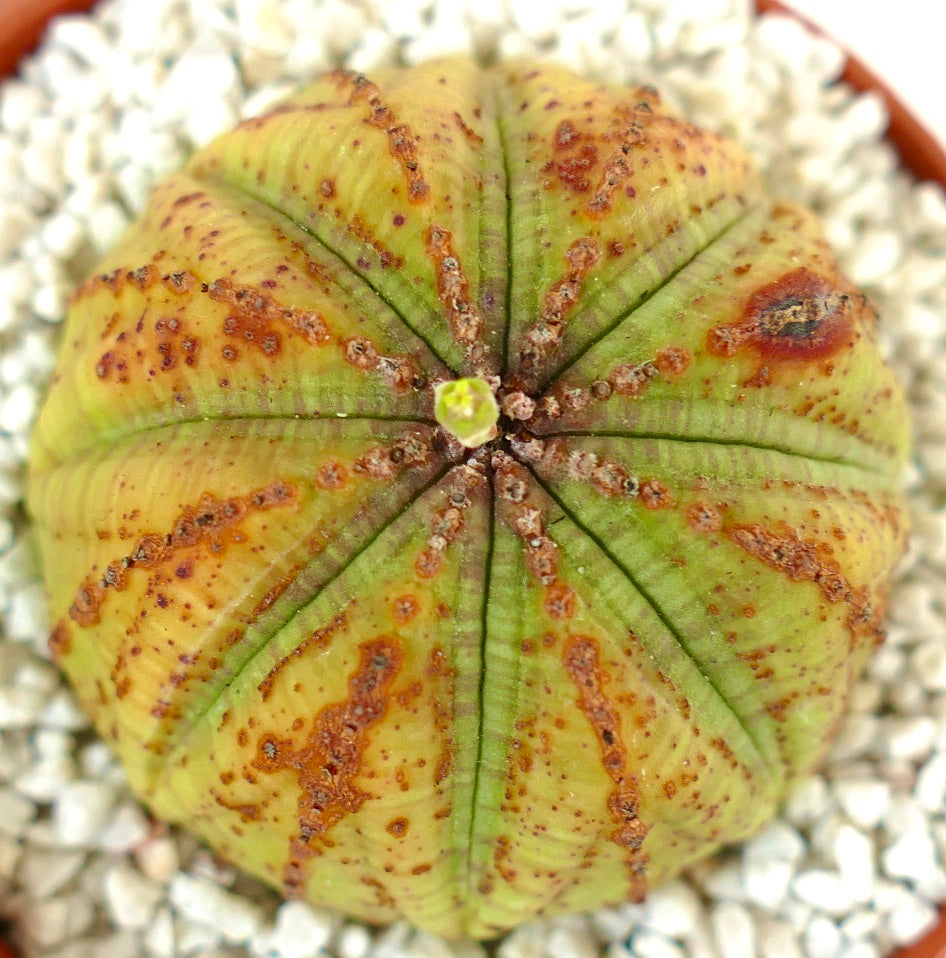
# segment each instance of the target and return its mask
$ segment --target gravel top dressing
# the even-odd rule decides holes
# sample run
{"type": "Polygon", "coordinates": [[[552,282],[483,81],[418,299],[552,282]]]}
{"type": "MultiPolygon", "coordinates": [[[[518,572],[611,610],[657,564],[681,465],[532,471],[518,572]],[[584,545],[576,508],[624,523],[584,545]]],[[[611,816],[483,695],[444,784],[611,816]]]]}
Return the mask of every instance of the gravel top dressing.
{"type": "Polygon", "coordinates": [[[436,4],[430,0],[119,0],[55,23],[38,53],[0,87],[0,791],[0,917],[25,958],[486,958],[881,958],[933,928],[946,893],[946,397],[946,204],[940,188],[911,182],[883,137],[885,118],[880,100],[839,85],[843,53],[786,18],[754,16],[740,0],[455,0],[436,4]],[[849,708],[819,772],[794,788],[778,817],[751,839],[652,891],[644,902],[522,926],[494,944],[447,941],[400,924],[376,930],[299,902],[287,902],[210,855],[193,839],[152,820],[131,797],[120,768],[77,705],[50,658],[46,617],[23,502],[24,463],[70,292],[144,209],[152,185],[216,135],[265,110],[310,77],[339,66],[367,71],[383,65],[414,64],[444,53],[467,53],[484,62],[545,56],[590,78],[656,87],[670,109],[747,147],[774,198],[802,202],[821,216],[843,269],[877,306],[884,350],[907,392],[914,423],[914,456],[907,480],[913,532],[890,602],[888,636],[850,697],[849,708]]]}

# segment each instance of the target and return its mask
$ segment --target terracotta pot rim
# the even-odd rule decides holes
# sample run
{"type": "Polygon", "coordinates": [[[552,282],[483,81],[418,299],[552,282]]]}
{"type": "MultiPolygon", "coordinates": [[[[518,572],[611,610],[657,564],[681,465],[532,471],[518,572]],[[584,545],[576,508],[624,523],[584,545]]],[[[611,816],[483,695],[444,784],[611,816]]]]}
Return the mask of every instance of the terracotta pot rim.
{"type": "MultiPolygon", "coordinates": [[[[890,118],[886,138],[897,150],[905,167],[920,181],[934,181],[946,189],[946,152],[936,139],[881,79],[854,55],[846,50],[847,57],[842,79],[859,91],[875,91],[884,99],[890,118]]],[[[63,13],[86,11],[94,5],[94,0],[52,0],[42,3],[31,0],[9,0],[6,4],[12,14],[8,20],[17,23],[17,28],[10,31],[0,49],[0,78],[14,71],[22,57],[37,45],[50,17],[63,13]]],[[[897,952],[895,958],[946,958],[946,908],[943,908],[939,925],[926,937],[916,944],[897,952]]],[[[754,8],[758,14],[778,13],[792,17],[816,33],[825,34],[822,30],[780,0],[754,0],[754,8]]],[[[8,948],[0,939],[0,958],[14,958],[8,948]]]]}

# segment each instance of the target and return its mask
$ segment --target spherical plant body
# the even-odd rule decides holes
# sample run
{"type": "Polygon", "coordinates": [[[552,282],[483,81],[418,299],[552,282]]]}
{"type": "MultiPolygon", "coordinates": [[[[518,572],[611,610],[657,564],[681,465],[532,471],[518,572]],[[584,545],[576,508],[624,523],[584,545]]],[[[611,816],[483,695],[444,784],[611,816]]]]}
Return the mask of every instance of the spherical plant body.
{"type": "Polygon", "coordinates": [[[529,918],[631,900],[715,849],[754,833],[822,754],[854,681],[881,637],[890,572],[904,546],[905,520],[898,479],[908,450],[905,404],[877,346],[877,315],[843,276],[810,212],[767,199],[743,150],[666,112],[654,90],[595,85],[551,64],[480,68],[462,59],[372,75],[336,72],[210,144],[156,188],[146,213],[72,298],[58,365],[34,435],[29,493],[53,617],[51,648],[102,735],[122,758],[132,790],[162,818],[185,825],[226,858],[285,892],[378,922],[402,917],[441,935],[491,937],[529,918]]]}

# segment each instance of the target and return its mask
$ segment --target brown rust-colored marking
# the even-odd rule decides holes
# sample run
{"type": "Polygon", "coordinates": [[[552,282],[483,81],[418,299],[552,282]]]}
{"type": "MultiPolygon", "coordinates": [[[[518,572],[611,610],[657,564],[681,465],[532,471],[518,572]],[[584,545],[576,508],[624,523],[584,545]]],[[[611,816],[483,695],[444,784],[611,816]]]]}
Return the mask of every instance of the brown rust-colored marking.
{"type": "Polygon", "coordinates": [[[314,630],[309,636],[277,662],[258,686],[258,690],[264,701],[268,699],[272,693],[276,681],[283,669],[292,661],[303,657],[312,650],[321,650],[327,647],[337,633],[347,630],[349,622],[347,612],[343,610],[334,616],[332,620],[326,625],[314,630]]]}
{"type": "Polygon", "coordinates": [[[845,623],[849,631],[852,649],[864,634],[877,643],[883,637],[881,598],[872,596],[866,587],[854,588],[844,575],[829,543],[813,539],[802,539],[795,530],[781,522],[776,532],[756,524],[734,525],[725,529],[725,534],[750,555],[794,581],[808,581],[816,585],[825,600],[831,603],[843,603],[849,608],[845,623]]]}
{"type": "Polygon", "coordinates": [[[854,327],[854,294],[839,290],[834,282],[804,267],[799,267],[758,289],[747,299],[740,321],[714,326],[707,334],[707,342],[710,352],[720,356],[729,356],[749,348],[762,357],[778,360],[809,360],[822,359],[837,352],[850,342],[854,327]]]}
{"type": "MultiPolygon", "coordinates": [[[[572,192],[580,194],[588,192],[591,187],[592,171],[598,160],[598,152],[593,136],[579,132],[571,119],[563,119],[557,126],[553,134],[552,145],[552,156],[542,168],[543,173],[554,173],[560,183],[572,192]]],[[[546,189],[551,189],[555,180],[547,179],[543,183],[546,189]]]]}
{"type": "MultiPolygon", "coordinates": [[[[644,132],[644,123],[653,116],[651,103],[646,99],[642,99],[634,106],[622,104],[617,107],[611,117],[611,130],[602,136],[605,141],[617,143],[616,147],[604,162],[603,171],[592,196],[585,205],[586,212],[594,218],[602,218],[612,210],[614,197],[632,175],[631,153],[651,144],[644,132]]],[[[625,194],[631,197],[637,196],[633,187],[625,187],[625,194]]]]}
{"type": "Polygon", "coordinates": [[[720,531],[722,527],[722,518],[719,511],[713,506],[701,500],[690,505],[686,510],[685,517],[688,525],[695,531],[703,533],[711,533],[720,531]]]}
{"type": "Polygon", "coordinates": [[[129,554],[109,564],[104,575],[89,575],[80,586],[69,610],[69,617],[81,627],[99,624],[101,608],[110,593],[126,589],[129,570],[147,569],[172,560],[180,550],[203,545],[216,555],[222,554],[230,543],[243,537],[238,528],[251,512],[294,504],[299,496],[293,484],[278,480],[244,496],[238,496],[223,500],[205,493],[196,505],[186,508],[175,520],[171,532],[164,535],[151,533],[141,536],[129,554]]]}
{"type": "Polygon", "coordinates": [[[817,585],[825,599],[833,603],[848,600],[852,595],[852,588],[842,573],[829,544],[818,540],[801,538],[796,531],[782,523],[776,533],[757,524],[731,525],[724,530],[727,536],[750,555],[794,581],[810,581],[817,585]]]}
{"type": "Polygon", "coordinates": [[[670,377],[676,377],[681,375],[688,369],[692,359],[690,351],[683,347],[669,347],[658,352],[654,360],[654,365],[663,376],[670,377]]]}
{"type": "Polygon", "coordinates": [[[453,761],[453,739],[450,733],[452,714],[446,703],[453,702],[455,669],[449,665],[443,649],[438,645],[432,649],[425,671],[428,677],[445,679],[450,687],[442,692],[432,696],[432,702],[434,726],[443,743],[434,772],[434,783],[440,792],[443,783],[450,774],[453,761]]]}
{"type": "Polygon", "coordinates": [[[359,645],[359,664],[349,679],[348,700],[324,706],[314,719],[307,740],[300,744],[268,732],[259,738],[251,768],[266,774],[289,772],[297,777],[300,790],[297,808],[299,832],[292,837],[283,877],[283,891],[288,896],[300,894],[306,877],[308,860],[322,853],[318,845],[329,843],[328,832],[347,816],[356,812],[372,797],[357,784],[369,742],[368,731],[383,719],[387,711],[391,686],[403,664],[403,648],[393,637],[382,635],[359,645]]]}
{"type": "Polygon", "coordinates": [[[98,274],[85,280],[76,287],[70,298],[70,306],[102,290],[107,290],[117,297],[129,286],[143,292],[157,285],[159,281],[168,291],[180,295],[186,294],[199,285],[199,281],[195,275],[188,270],[182,269],[162,274],[157,265],[163,257],[159,255],[152,258],[150,262],[134,268],[119,267],[107,273],[98,274]]]}
{"type": "Polygon", "coordinates": [[[458,127],[469,142],[474,148],[482,146],[484,141],[482,136],[476,133],[464,120],[460,113],[455,111],[452,116],[458,127]]]}
{"type": "Polygon", "coordinates": [[[352,106],[360,102],[367,102],[371,112],[364,122],[384,132],[387,138],[389,152],[399,164],[406,183],[408,199],[413,203],[424,203],[428,198],[431,189],[425,179],[418,157],[420,140],[408,124],[399,122],[391,108],[382,102],[379,87],[362,75],[349,74],[341,76],[343,80],[352,84],[354,88],[347,105],[352,106]]]}
{"type": "Polygon", "coordinates": [[[614,368],[607,382],[615,393],[626,396],[637,396],[641,394],[649,382],[660,373],[653,361],[645,361],[641,363],[623,363],[614,368]]]}
{"type": "Polygon", "coordinates": [[[538,320],[525,332],[523,343],[519,351],[521,374],[527,377],[523,383],[527,391],[533,385],[529,377],[540,369],[558,349],[565,331],[566,319],[577,303],[580,290],[586,276],[602,256],[597,242],[592,236],[582,236],[573,241],[565,254],[567,269],[563,277],[555,282],[545,293],[538,320]]]}
{"type": "MultiPolygon", "coordinates": [[[[238,803],[227,800],[217,789],[211,787],[210,792],[215,801],[219,806],[235,813],[239,814],[242,822],[247,823],[253,821],[259,821],[262,817],[262,809],[259,803],[238,803]]],[[[221,775],[221,781],[225,776],[221,775]]]]}
{"type": "Polygon", "coordinates": [[[71,631],[69,624],[64,620],[60,620],[53,628],[48,639],[48,646],[52,655],[54,660],[58,660],[70,653],[72,644],[71,631]]]}
{"type": "Polygon", "coordinates": [[[353,336],[345,339],[341,344],[343,358],[350,365],[363,371],[370,371],[379,373],[388,385],[401,392],[411,389],[419,389],[426,385],[426,381],[411,359],[404,356],[382,356],[373,342],[365,336],[353,336]]]}
{"type": "Polygon", "coordinates": [[[323,345],[332,339],[322,315],[314,310],[303,310],[280,305],[270,294],[252,286],[235,284],[226,279],[218,279],[206,286],[206,291],[212,300],[228,305],[231,311],[224,321],[223,332],[270,357],[279,353],[282,345],[282,337],[278,327],[288,327],[289,332],[299,336],[312,345],[323,345]]]}
{"type": "Polygon", "coordinates": [[[341,489],[345,484],[349,475],[343,464],[335,460],[330,460],[322,465],[316,473],[316,483],[319,488],[327,491],[341,489]]]}
{"type": "Polygon", "coordinates": [[[430,532],[425,545],[415,561],[414,568],[418,575],[426,579],[433,578],[440,570],[446,550],[461,535],[466,523],[466,514],[472,503],[471,497],[476,487],[482,488],[486,481],[477,461],[456,467],[444,492],[447,503],[431,516],[430,532]]]}
{"type": "Polygon", "coordinates": [[[392,614],[396,622],[402,625],[407,623],[414,619],[420,610],[420,605],[417,598],[412,594],[404,594],[397,597],[392,604],[392,614]]]}
{"type": "Polygon", "coordinates": [[[386,830],[393,836],[397,838],[401,838],[406,835],[409,829],[409,820],[404,817],[399,817],[390,821],[386,826],[386,830]]]}
{"type": "Polygon", "coordinates": [[[396,439],[386,447],[380,446],[371,447],[354,462],[352,468],[356,474],[369,476],[376,479],[390,479],[407,468],[426,465],[430,463],[434,453],[432,446],[424,434],[416,431],[407,431],[396,439]]]}
{"type": "MultiPolygon", "coordinates": [[[[436,277],[438,297],[446,312],[447,319],[454,337],[467,353],[481,345],[484,326],[484,321],[471,297],[469,282],[457,253],[452,244],[452,233],[446,228],[431,223],[425,233],[426,251],[433,261],[436,277]]],[[[473,360],[480,360],[482,356],[473,356],[473,360]]]]}
{"type": "Polygon", "coordinates": [[[354,214],[345,229],[373,248],[377,254],[379,265],[384,269],[400,269],[404,264],[403,257],[395,254],[379,241],[359,216],[354,214]]]}
{"type": "Polygon", "coordinates": [[[564,665],[578,692],[578,704],[594,730],[602,752],[602,765],[615,786],[608,798],[608,808],[617,827],[608,837],[627,851],[626,865],[632,898],[640,900],[646,892],[646,864],[649,856],[641,848],[649,828],[638,818],[639,798],[635,776],[628,770],[627,751],[621,739],[620,716],[604,691],[608,678],[600,663],[600,649],[597,641],[589,636],[573,635],[566,641],[563,652],[564,665]]]}

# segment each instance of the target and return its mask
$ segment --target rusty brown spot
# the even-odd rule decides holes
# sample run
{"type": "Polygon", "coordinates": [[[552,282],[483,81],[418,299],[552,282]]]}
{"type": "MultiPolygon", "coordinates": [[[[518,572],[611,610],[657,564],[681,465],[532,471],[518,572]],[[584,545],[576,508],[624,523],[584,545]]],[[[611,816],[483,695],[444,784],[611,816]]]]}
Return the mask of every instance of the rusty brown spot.
{"type": "Polygon", "coordinates": [[[386,826],[386,829],[393,837],[400,838],[407,834],[409,827],[409,820],[404,817],[399,817],[390,821],[386,826]]]}
{"type": "Polygon", "coordinates": [[[350,232],[372,248],[377,253],[379,265],[384,269],[392,268],[399,269],[404,265],[403,257],[395,254],[376,238],[372,232],[359,216],[354,214],[345,229],[350,232]]]}
{"type": "Polygon", "coordinates": [[[839,290],[836,283],[804,267],[799,267],[758,289],[747,299],[740,321],[715,326],[706,334],[709,351],[720,356],[730,356],[749,348],[764,358],[783,360],[808,360],[821,359],[837,352],[849,342],[854,329],[854,294],[839,290]]]}
{"type": "Polygon", "coordinates": [[[483,143],[483,137],[476,133],[464,120],[460,113],[455,111],[453,114],[454,119],[458,127],[467,139],[474,147],[480,147],[483,143]]]}
{"type": "MultiPolygon", "coordinates": [[[[541,170],[547,173],[554,172],[561,184],[573,192],[581,194],[590,191],[592,171],[598,159],[598,151],[592,136],[579,132],[571,119],[564,119],[557,126],[553,134],[552,149],[552,157],[541,170]]],[[[546,187],[551,186],[552,181],[546,180],[546,187]]]]}
{"type": "Polygon", "coordinates": [[[334,490],[342,488],[346,483],[348,476],[347,470],[341,463],[334,460],[330,460],[322,465],[319,469],[316,476],[316,482],[319,487],[324,490],[334,490]]]}
{"type": "Polygon", "coordinates": [[[645,873],[648,857],[641,847],[649,829],[638,817],[639,796],[635,777],[627,767],[627,753],[622,741],[620,716],[605,692],[608,677],[600,662],[600,649],[596,640],[588,636],[571,635],[565,643],[563,654],[564,665],[578,692],[578,704],[593,728],[601,749],[603,767],[615,786],[608,798],[608,808],[617,827],[609,836],[611,840],[626,850],[626,868],[632,896],[640,899],[646,891],[645,873]]]}
{"type": "MultiPolygon", "coordinates": [[[[230,801],[215,789],[211,787],[210,792],[217,805],[239,815],[242,822],[259,821],[262,817],[262,810],[259,803],[239,803],[230,801]]],[[[221,775],[221,781],[225,776],[221,775]]]]}
{"type": "Polygon", "coordinates": [[[54,627],[51,632],[48,641],[48,646],[54,659],[57,660],[68,654],[71,650],[71,631],[68,623],[64,620],[60,620],[54,627]]]}
{"type": "Polygon", "coordinates": [[[280,352],[282,344],[281,327],[313,345],[323,345],[332,339],[323,317],[318,312],[280,305],[270,293],[252,286],[234,284],[230,280],[220,278],[207,285],[206,291],[211,299],[229,306],[231,310],[223,323],[223,333],[271,358],[280,352]]]}
{"type": "Polygon", "coordinates": [[[672,497],[666,486],[656,479],[648,479],[640,484],[638,495],[641,502],[647,509],[654,511],[664,509],[672,505],[672,497]]]}
{"type": "Polygon", "coordinates": [[[707,533],[718,532],[722,527],[722,517],[716,508],[706,502],[698,501],[690,505],[686,511],[686,520],[690,528],[698,532],[707,533]]]}
{"type": "Polygon", "coordinates": [[[601,253],[596,240],[589,235],[578,238],[571,243],[565,255],[567,269],[564,275],[551,286],[544,295],[539,318],[525,333],[523,343],[519,351],[521,374],[526,377],[523,383],[527,388],[533,385],[531,375],[544,365],[557,350],[564,335],[567,315],[575,308],[581,287],[588,273],[600,259],[601,253]]]}
{"type": "Polygon", "coordinates": [[[376,479],[390,479],[404,469],[429,464],[433,453],[430,443],[422,433],[411,430],[401,435],[387,447],[378,446],[372,447],[356,460],[352,468],[356,474],[365,474],[376,479]]]}
{"type": "Polygon", "coordinates": [[[669,347],[657,352],[654,361],[654,365],[661,374],[667,377],[681,376],[689,367],[692,360],[691,352],[683,347],[669,347]]]}
{"type": "Polygon", "coordinates": [[[405,594],[396,598],[392,604],[392,613],[395,620],[398,624],[405,624],[415,618],[419,611],[420,607],[418,600],[413,594],[405,594]]]}
{"type": "Polygon", "coordinates": [[[449,687],[444,693],[432,695],[432,702],[434,726],[443,743],[434,772],[434,784],[439,788],[449,775],[452,766],[453,754],[453,739],[450,733],[452,712],[447,703],[453,701],[453,683],[456,672],[449,664],[442,648],[438,645],[432,649],[425,671],[428,677],[445,679],[449,687]]]}
{"type": "Polygon", "coordinates": [[[327,647],[336,634],[347,629],[349,622],[347,613],[343,611],[335,615],[328,624],[315,630],[302,642],[276,663],[257,688],[265,702],[272,693],[275,682],[284,668],[292,661],[304,657],[310,650],[321,650],[327,647]]]}
{"type": "Polygon", "coordinates": [[[318,845],[328,842],[327,833],[346,816],[357,811],[372,797],[357,784],[368,743],[368,731],[383,719],[387,711],[390,688],[402,665],[404,651],[395,639],[383,635],[359,645],[359,663],[349,680],[349,694],[347,700],[324,706],[316,716],[307,739],[302,744],[266,732],[257,741],[256,755],[250,766],[265,774],[288,772],[297,776],[300,792],[298,802],[298,833],[291,838],[288,859],[282,876],[286,895],[296,894],[305,877],[308,860],[322,853],[318,845]]]}
{"type": "Polygon", "coordinates": [[[407,123],[400,123],[391,108],[382,102],[380,89],[366,77],[358,75],[350,78],[354,88],[348,101],[350,105],[366,101],[371,111],[365,122],[383,132],[387,138],[389,152],[398,162],[406,183],[408,199],[413,203],[425,203],[431,190],[425,179],[418,156],[420,140],[407,123]]]}
{"type": "Polygon", "coordinates": [[[297,500],[297,490],[292,484],[279,480],[243,496],[238,496],[223,500],[206,493],[196,505],[186,508],[174,521],[171,532],[164,535],[151,533],[141,536],[129,554],[111,563],[102,576],[89,575],[80,586],[69,610],[69,617],[83,628],[100,622],[100,610],[110,592],[122,591],[126,586],[129,572],[135,569],[146,569],[170,561],[182,550],[197,546],[205,546],[215,555],[222,554],[230,543],[245,539],[238,528],[250,512],[267,510],[274,507],[292,505],[297,500]]]}
{"type": "Polygon", "coordinates": [[[631,396],[637,396],[641,394],[649,382],[660,374],[654,362],[648,361],[640,363],[624,363],[617,366],[612,372],[608,381],[609,386],[620,395],[631,396]]]}
{"type": "MultiPolygon", "coordinates": [[[[426,251],[433,261],[436,278],[438,298],[443,306],[454,338],[469,352],[482,344],[484,321],[471,297],[470,285],[457,252],[452,245],[452,232],[433,223],[425,233],[426,251]]],[[[474,362],[482,356],[473,356],[474,362]]]]}
{"type": "Polygon", "coordinates": [[[544,602],[544,609],[552,619],[570,619],[574,615],[577,599],[574,589],[557,579],[546,588],[544,602]]]}

